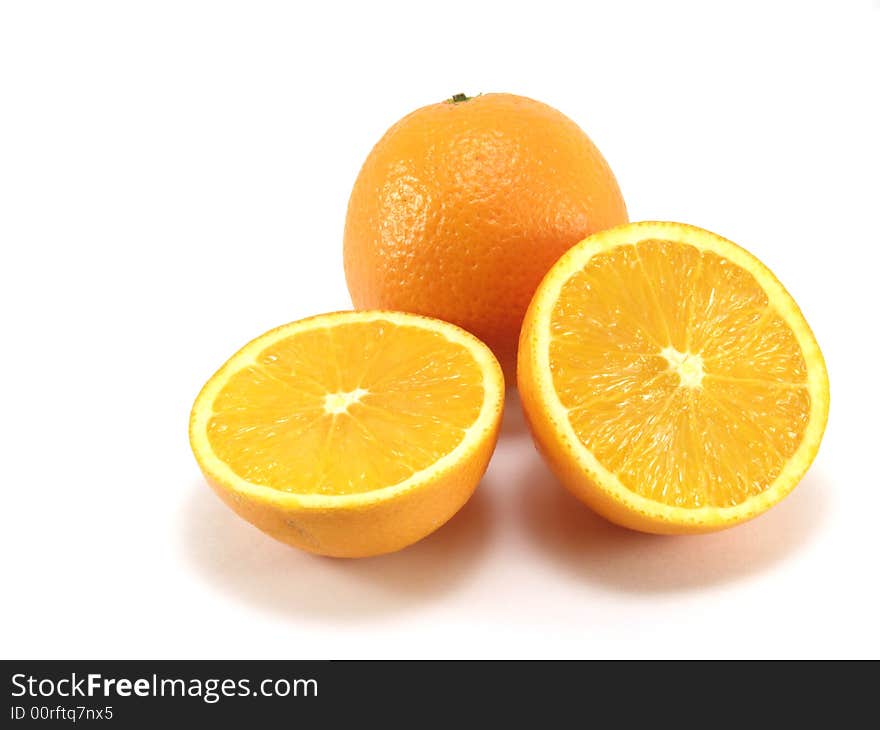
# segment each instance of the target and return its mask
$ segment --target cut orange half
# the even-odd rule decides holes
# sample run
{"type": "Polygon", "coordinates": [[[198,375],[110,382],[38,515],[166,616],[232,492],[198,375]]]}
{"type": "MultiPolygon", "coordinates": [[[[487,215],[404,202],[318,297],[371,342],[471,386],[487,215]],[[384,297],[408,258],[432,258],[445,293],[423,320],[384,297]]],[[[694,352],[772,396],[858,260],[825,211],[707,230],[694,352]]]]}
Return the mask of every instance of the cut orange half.
{"type": "Polygon", "coordinates": [[[448,323],[409,314],[386,312],[343,312],[318,316],[279,327],[248,343],[205,384],[192,409],[189,435],[193,452],[210,485],[234,511],[270,535],[293,546],[324,555],[358,557],[394,551],[419,540],[446,522],[470,497],[487,466],[495,444],[503,406],[504,388],[502,372],[490,350],[472,335],[448,323]]]}
{"type": "Polygon", "coordinates": [[[734,525],[762,513],[794,488],[816,456],[830,406],[828,380],[822,354],[798,306],[772,273],[750,253],[711,232],[683,224],[650,222],[625,225],[593,235],[567,252],[548,273],[533,298],[521,334],[517,377],[522,403],[536,442],[557,476],[575,495],[609,520],[634,529],[659,533],[706,532],[734,525]]]}

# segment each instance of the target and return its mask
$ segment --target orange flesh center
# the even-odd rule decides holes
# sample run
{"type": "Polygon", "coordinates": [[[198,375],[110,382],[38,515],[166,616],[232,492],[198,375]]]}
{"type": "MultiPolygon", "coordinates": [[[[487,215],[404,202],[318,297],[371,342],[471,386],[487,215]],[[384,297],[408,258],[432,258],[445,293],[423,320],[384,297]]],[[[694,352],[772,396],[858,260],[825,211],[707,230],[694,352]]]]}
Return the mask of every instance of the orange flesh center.
{"type": "Polygon", "coordinates": [[[594,255],[583,269],[566,282],[552,315],[550,357],[553,382],[576,435],[606,469],[617,475],[624,486],[639,495],[668,505],[689,508],[734,506],[767,489],[800,444],[809,420],[810,396],[806,386],[807,367],[795,335],[767,299],[767,295],[750,273],[717,254],[672,241],[647,240],[594,255]]]}
{"type": "Polygon", "coordinates": [[[207,433],[212,449],[236,474],[249,482],[299,494],[355,494],[397,484],[454,450],[479,415],[484,395],[480,368],[466,348],[435,332],[379,320],[344,324],[302,331],[265,347],[255,358],[255,362],[232,375],[215,399],[207,433]]]}

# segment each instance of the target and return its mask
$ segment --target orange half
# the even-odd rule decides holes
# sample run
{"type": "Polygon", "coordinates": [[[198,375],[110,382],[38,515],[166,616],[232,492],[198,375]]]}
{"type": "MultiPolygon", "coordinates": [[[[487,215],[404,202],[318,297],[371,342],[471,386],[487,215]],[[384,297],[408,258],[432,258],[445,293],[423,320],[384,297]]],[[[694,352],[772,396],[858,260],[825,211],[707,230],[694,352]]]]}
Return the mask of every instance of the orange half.
{"type": "Polygon", "coordinates": [[[194,454],[210,485],[234,511],[277,539],[309,551],[333,556],[364,556],[393,551],[415,542],[443,524],[465,503],[479,482],[495,446],[505,390],[500,367],[489,349],[472,335],[448,323],[415,315],[389,312],[343,312],[323,315],[285,325],[260,336],[234,355],[207,383],[193,405],[189,436],[194,454]]]}
{"type": "Polygon", "coordinates": [[[522,403],[537,443],[558,477],[573,493],[605,517],[626,527],[657,533],[705,532],[731,526],[762,513],[792,490],[815,458],[827,419],[829,400],[827,371],[818,344],[794,300],[763,264],[742,248],[708,231],[682,224],[649,222],[625,225],[593,235],[566,253],[546,276],[533,299],[521,333],[518,380],[522,403]]]}

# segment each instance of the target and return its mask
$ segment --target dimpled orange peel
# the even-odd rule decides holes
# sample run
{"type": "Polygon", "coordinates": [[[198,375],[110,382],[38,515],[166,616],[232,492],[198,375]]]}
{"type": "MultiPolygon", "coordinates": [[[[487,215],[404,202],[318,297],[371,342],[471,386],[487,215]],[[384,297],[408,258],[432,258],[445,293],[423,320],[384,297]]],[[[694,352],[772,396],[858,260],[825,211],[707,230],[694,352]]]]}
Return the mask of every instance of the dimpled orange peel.
{"type": "Polygon", "coordinates": [[[208,483],[235,512],[278,540],[311,552],[332,556],[361,557],[396,551],[426,536],[450,519],[470,497],[487,466],[497,438],[504,397],[503,375],[490,350],[472,335],[448,323],[411,314],[372,311],[330,313],[295,322],[270,331],[243,347],[208,381],[194,403],[190,423],[190,443],[208,483]]]}
{"type": "Polygon", "coordinates": [[[517,379],[524,409],[538,447],[561,482],[595,511],[622,526],[653,533],[698,533],[725,528],[757,516],[779,501],[795,487],[817,454],[830,407],[828,378],[821,351],[797,304],[766,266],[738,245],[707,231],[679,223],[648,222],[625,225],[592,235],[568,251],[547,274],[531,302],[521,333],[517,379]]]}
{"type": "Polygon", "coordinates": [[[354,184],[347,211],[344,233],[344,266],[354,307],[411,311],[453,322],[478,336],[493,349],[511,383],[515,380],[516,348],[522,319],[539,281],[562,253],[589,234],[627,221],[626,207],[615,177],[597,147],[573,121],[547,104],[513,94],[485,94],[470,98],[462,94],[412,112],[392,126],[370,152],[354,184]]]}

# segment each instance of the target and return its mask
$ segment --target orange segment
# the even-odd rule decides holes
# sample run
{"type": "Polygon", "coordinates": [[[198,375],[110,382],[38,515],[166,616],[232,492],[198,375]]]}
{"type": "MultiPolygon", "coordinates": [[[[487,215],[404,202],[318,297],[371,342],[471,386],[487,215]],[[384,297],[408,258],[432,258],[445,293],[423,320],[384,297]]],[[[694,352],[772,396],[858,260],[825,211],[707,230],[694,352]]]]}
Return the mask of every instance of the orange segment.
{"type": "Polygon", "coordinates": [[[208,383],[193,408],[191,439],[196,458],[214,488],[236,508],[246,501],[245,517],[280,539],[317,552],[344,555],[383,553],[414,541],[444,523],[467,499],[485,468],[496,438],[504,386],[499,367],[486,346],[453,325],[413,315],[377,312],[326,314],[288,325],[258,338],[233,357],[208,383]]]}
{"type": "Polygon", "coordinates": [[[533,300],[522,334],[519,380],[523,403],[538,442],[561,478],[579,497],[613,520],[638,529],[661,532],[710,530],[748,519],[776,502],[796,484],[815,455],[828,412],[827,376],[817,343],[793,300],[768,270],[743,249],[711,233],[680,224],[644,223],[624,226],[592,236],[567,253],[549,273],[533,300]]]}

